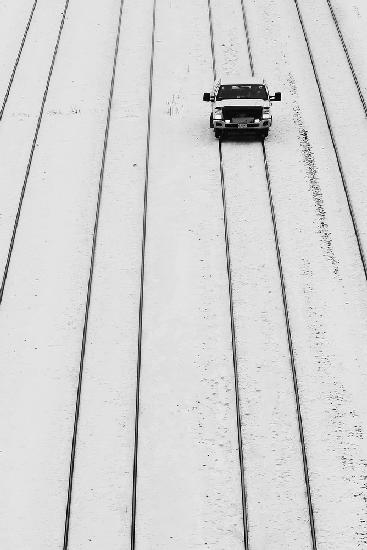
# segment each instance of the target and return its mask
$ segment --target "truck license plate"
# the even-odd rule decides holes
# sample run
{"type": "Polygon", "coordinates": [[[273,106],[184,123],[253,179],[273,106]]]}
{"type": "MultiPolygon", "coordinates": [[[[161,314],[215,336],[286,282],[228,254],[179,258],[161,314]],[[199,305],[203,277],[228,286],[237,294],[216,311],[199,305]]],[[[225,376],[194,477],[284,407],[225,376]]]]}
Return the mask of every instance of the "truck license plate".
{"type": "Polygon", "coordinates": [[[238,124],[238,128],[242,128],[240,129],[246,128],[247,125],[245,124],[238,124]]]}

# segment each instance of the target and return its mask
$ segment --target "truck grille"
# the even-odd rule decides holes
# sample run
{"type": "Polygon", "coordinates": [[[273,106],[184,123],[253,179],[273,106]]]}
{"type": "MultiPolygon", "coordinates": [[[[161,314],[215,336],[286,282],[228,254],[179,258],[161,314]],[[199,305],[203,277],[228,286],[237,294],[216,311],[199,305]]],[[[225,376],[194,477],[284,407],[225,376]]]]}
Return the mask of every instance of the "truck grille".
{"type": "Polygon", "coordinates": [[[253,123],[255,118],[260,119],[262,118],[262,107],[223,107],[223,115],[225,120],[229,120],[234,123],[253,123]]]}

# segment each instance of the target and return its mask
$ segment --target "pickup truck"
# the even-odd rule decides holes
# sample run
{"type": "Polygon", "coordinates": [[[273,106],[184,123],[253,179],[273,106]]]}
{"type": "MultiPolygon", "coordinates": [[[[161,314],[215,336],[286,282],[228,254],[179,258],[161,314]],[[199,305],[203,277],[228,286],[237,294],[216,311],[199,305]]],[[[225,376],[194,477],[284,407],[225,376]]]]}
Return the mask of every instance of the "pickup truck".
{"type": "Polygon", "coordinates": [[[220,79],[215,82],[212,93],[204,93],[203,97],[203,101],[212,102],[212,112],[210,116],[210,127],[214,129],[215,138],[223,138],[225,134],[232,132],[243,134],[255,133],[262,137],[266,137],[272,124],[271,105],[273,101],[281,101],[281,95],[280,91],[270,96],[266,82],[257,78],[246,78],[242,79],[233,79],[230,81],[223,81],[220,79]]]}

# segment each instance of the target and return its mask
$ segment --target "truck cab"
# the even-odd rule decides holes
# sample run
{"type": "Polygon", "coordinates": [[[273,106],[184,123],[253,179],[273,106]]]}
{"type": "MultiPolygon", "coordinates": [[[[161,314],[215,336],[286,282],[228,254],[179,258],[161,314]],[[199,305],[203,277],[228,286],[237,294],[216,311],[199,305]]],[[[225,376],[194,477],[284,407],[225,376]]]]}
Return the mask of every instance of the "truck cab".
{"type": "Polygon", "coordinates": [[[265,81],[257,78],[250,78],[239,78],[224,81],[220,79],[215,82],[212,93],[204,93],[202,100],[212,102],[212,112],[210,116],[210,127],[214,129],[215,137],[222,138],[226,134],[230,132],[242,134],[256,133],[262,137],[266,137],[272,124],[271,106],[273,101],[281,101],[281,93],[277,93],[270,95],[268,87],[265,81]]]}

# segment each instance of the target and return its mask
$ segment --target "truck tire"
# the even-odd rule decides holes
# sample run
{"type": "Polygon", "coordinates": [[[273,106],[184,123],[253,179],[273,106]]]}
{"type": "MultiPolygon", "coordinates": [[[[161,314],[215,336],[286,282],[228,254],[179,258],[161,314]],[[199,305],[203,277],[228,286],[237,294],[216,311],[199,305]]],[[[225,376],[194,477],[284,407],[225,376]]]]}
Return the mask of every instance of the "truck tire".
{"type": "Polygon", "coordinates": [[[222,138],[223,134],[223,131],[221,130],[215,130],[215,138],[219,139],[222,138]]]}
{"type": "Polygon", "coordinates": [[[214,128],[213,119],[213,112],[210,116],[210,128],[214,128]]]}
{"type": "Polygon", "coordinates": [[[269,130],[267,129],[263,131],[262,135],[264,138],[268,136],[269,130]]]}

